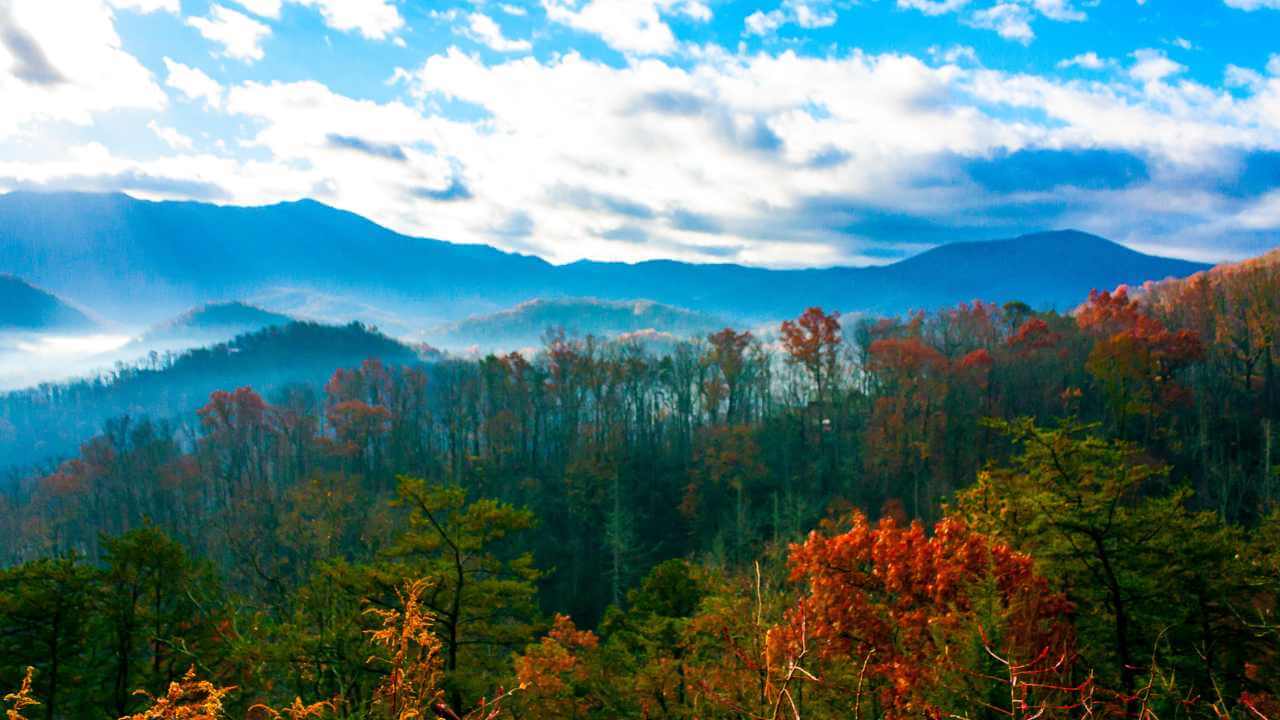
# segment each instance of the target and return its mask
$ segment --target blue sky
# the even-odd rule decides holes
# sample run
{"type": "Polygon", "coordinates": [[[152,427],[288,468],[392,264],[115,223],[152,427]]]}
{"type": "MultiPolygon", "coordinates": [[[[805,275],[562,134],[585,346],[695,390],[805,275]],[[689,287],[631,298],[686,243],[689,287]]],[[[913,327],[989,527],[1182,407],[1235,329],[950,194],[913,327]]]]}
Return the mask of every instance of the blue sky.
{"type": "Polygon", "coordinates": [[[1095,232],[1143,250],[1210,261],[1244,258],[1280,243],[1280,44],[1280,0],[576,0],[419,2],[379,0],[0,0],[0,189],[120,190],[144,198],[261,204],[311,197],[364,215],[402,232],[537,254],[559,263],[588,258],[630,261],[661,257],[782,267],[888,262],[936,244],[1069,226],[1095,232]]]}

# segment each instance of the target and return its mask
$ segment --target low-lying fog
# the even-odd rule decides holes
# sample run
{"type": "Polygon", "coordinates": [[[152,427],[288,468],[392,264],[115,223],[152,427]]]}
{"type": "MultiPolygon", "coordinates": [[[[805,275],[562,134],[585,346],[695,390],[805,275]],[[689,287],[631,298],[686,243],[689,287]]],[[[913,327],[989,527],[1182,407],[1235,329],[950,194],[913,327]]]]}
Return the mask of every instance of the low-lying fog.
{"type": "Polygon", "coordinates": [[[97,334],[76,335],[17,333],[2,333],[0,337],[0,390],[10,390],[33,386],[43,382],[56,381],[89,375],[110,369],[118,362],[133,362],[147,354],[147,348],[127,348],[135,336],[127,334],[97,334]]]}

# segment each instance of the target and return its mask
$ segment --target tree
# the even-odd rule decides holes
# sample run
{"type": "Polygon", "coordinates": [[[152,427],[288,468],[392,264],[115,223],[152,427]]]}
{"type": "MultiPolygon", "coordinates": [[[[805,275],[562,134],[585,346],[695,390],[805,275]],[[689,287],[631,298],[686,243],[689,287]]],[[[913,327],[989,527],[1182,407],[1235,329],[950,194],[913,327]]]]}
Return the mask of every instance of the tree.
{"type": "Polygon", "coordinates": [[[134,702],[135,691],[140,688],[156,691],[179,678],[184,669],[196,664],[206,667],[214,659],[204,653],[203,641],[212,619],[199,599],[208,600],[208,570],[189,558],[183,547],[153,526],[147,525],[105,542],[102,608],[113,670],[109,694],[115,716],[126,715],[134,702]]]}
{"type": "Polygon", "coordinates": [[[373,578],[382,588],[395,588],[406,578],[421,578],[427,583],[421,595],[421,606],[433,614],[441,646],[448,702],[453,711],[462,716],[481,693],[494,685],[492,681],[509,656],[504,653],[521,647],[533,634],[537,612],[535,583],[540,576],[531,554],[514,552],[505,540],[535,526],[532,512],[490,499],[467,500],[467,492],[458,486],[434,485],[420,479],[401,476],[395,503],[408,511],[408,527],[385,553],[386,561],[373,568],[373,578]]]}
{"type": "Polygon", "coordinates": [[[808,372],[816,390],[817,403],[827,402],[830,388],[835,381],[839,367],[839,351],[841,343],[841,328],[838,313],[827,314],[820,307],[811,307],[795,320],[784,321],[780,328],[783,346],[792,362],[800,365],[808,372]]]}
{"type": "Polygon", "coordinates": [[[1088,304],[1076,315],[1079,327],[1097,338],[1085,367],[1101,384],[1111,409],[1115,426],[1122,436],[1126,433],[1127,419],[1134,415],[1146,418],[1145,437],[1151,439],[1157,418],[1175,404],[1187,399],[1188,391],[1176,381],[1175,374],[1188,364],[1204,356],[1200,337],[1188,330],[1170,331],[1158,320],[1145,313],[1128,295],[1124,287],[1113,293],[1092,291],[1088,304]]]}
{"type": "Polygon", "coordinates": [[[77,702],[85,698],[83,683],[89,669],[87,653],[94,596],[97,590],[94,570],[74,554],[62,557],[37,560],[0,571],[0,681],[7,685],[28,667],[37,669],[35,689],[42,701],[44,715],[47,719],[91,712],[90,708],[78,706],[77,702]]]}
{"type": "Polygon", "coordinates": [[[730,531],[729,558],[737,563],[752,555],[749,551],[755,532],[750,516],[750,497],[767,474],[767,469],[761,459],[761,450],[748,425],[722,426],[705,427],[695,448],[693,480],[688,487],[681,504],[681,511],[694,526],[709,526],[723,529],[726,525],[730,531]]]}
{"type": "Polygon", "coordinates": [[[538,643],[529,645],[515,659],[516,678],[523,691],[517,697],[518,706],[532,717],[579,718],[591,717],[609,702],[599,697],[611,683],[599,650],[599,638],[589,630],[579,630],[567,615],[557,614],[549,631],[538,643]]]}
{"type": "Polygon", "coordinates": [[[948,390],[949,364],[946,357],[918,337],[877,339],[870,346],[867,371],[876,379],[879,392],[867,424],[867,436],[864,464],[871,475],[881,479],[880,497],[885,498],[897,495],[898,488],[890,485],[895,481],[904,480],[910,482],[911,512],[918,517],[926,516],[927,507],[921,496],[921,486],[940,475],[942,443],[947,420],[943,405],[948,390]]]}
{"type": "MultiPolygon", "coordinates": [[[[994,653],[1023,664],[1047,657],[1056,677],[1066,678],[1071,662],[1070,603],[1036,572],[1032,558],[950,516],[940,521],[929,535],[918,521],[904,528],[888,517],[873,527],[861,513],[854,512],[846,530],[811,534],[804,543],[792,545],[789,561],[791,581],[802,585],[802,595],[785,622],[769,633],[770,666],[797,668],[819,686],[812,692],[836,709],[863,701],[869,710],[877,706],[886,718],[965,716],[980,707],[994,707],[1011,716],[1021,708],[1009,706],[1008,687],[993,680],[994,653]]],[[[1053,696],[1066,688],[1043,677],[1034,703],[1048,704],[1053,696]]]]}
{"type": "Polygon", "coordinates": [[[1070,422],[1046,430],[1026,420],[996,424],[1020,452],[1007,465],[982,472],[976,485],[960,494],[959,505],[978,525],[1042,561],[1049,575],[1061,581],[1080,608],[1081,647],[1086,661],[1131,704],[1136,694],[1140,661],[1163,641],[1174,646],[1172,654],[1210,653],[1198,664],[1202,683],[1211,683],[1210,673],[1228,644],[1213,641],[1235,633],[1228,608],[1219,603],[1232,595],[1224,580],[1230,574],[1239,539],[1211,513],[1187,510],[1188,492],[1180,489],[1166,492],[1169,468],[1148,459],[1131,443],[1094,437],[1096,426],[1070,422]]]}
{"type": "Polygon", "coordinates": [[[747,363],[746,352],[753,339],[752,334],[746,331],[739,333],[727,327],[707,336],[709,347],[703,358],[703,362],[718,369],[720,377],[708,378],[704,385],[704,391],[708,399],[708,406],[714,423],[718,409],[721,394],[727,399],[727,406],[724,418],[726,423],[736,422],[740,411],[742,390],[740,386],[747,363]]]}

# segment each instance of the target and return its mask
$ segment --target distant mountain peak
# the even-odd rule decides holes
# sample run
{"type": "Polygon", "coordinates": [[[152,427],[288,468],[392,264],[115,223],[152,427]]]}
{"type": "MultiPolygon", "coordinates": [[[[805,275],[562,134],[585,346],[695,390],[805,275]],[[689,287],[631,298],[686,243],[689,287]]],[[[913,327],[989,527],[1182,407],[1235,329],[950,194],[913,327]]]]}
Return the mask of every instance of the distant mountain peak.
{"type": "Polygon", "coordinates": [[[577,336],[593,335],[601,338],[642,337],[645,331],[686,338],[724,327],[724,320],[713,315],[644,299],[611,300],[592,297],[538,297],[492,313],[475,315],[432,331],[427,336],[432,343],[454,348],[475,346],[486,349],[513,349],[539,344],[545,331],[558,328],[577,336]]]}
{"type": "Polygon", "coordinates": [[[82,331],[94,328],[98,325],[84,313],[55,295],[33,285],[14,275],[0,273],[0,330],[39,332],[70,331],[82,331]]]}
{"type": "Polygon", "coordinates": [[[286,325],[295,320],[290,316],[269,311],[242,301],[237,300],[206,303],[185,312],[178,316],[147,331],[137,342],[143,345],[157,345],[169,347],[185,347],[229,340],[244,333],[254,332],[268,327],[286,325]]]}

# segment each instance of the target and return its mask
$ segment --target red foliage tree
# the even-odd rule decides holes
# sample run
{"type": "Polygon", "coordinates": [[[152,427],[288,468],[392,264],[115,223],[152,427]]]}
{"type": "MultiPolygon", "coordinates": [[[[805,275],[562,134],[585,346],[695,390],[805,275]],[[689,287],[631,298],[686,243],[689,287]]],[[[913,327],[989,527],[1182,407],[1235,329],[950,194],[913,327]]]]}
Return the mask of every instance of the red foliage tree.
{"type": "Polygon", "coordinates": [[[804,367],[813,379],[819,403],[827,400],[827,392],[838,370],[839,352],[841,341],[841,327],[838,313],[827,314],[820,307],[811,307],[795,320],[784,321],[780,328],[783,346],[792,361],[804,367]]]}
{"type": "Polygon", "coordinates": [[[903,527],[887,516],[873,527],[861,513],[855,513],[847,530],[832,534],[812,533],[804,543],[791,546],[790,579],[806,589],[785,623],[771,631],[769,641],[771,664],[782,665],[806,652],[809,658],[807,669],[846,707],[854,701],[875,702],[887,718],[944,717],[990,703],[995,688],[1011,681],[999,679],[1000,666],[1013,662],[1022,668],[1037,662],[1047,670],[1037,682],[1044,686],[1021,700],[1005,700],[1022,706],[1001,709],[1019,713],[1031,706],[1062,702],[1058,695],[1072,659],[1072,633],[1066,620],[1073,606],[1036,573],[1030,557],[973,530],[956,518],[945,518],[929,534],[919,522],[903,527]]]}

